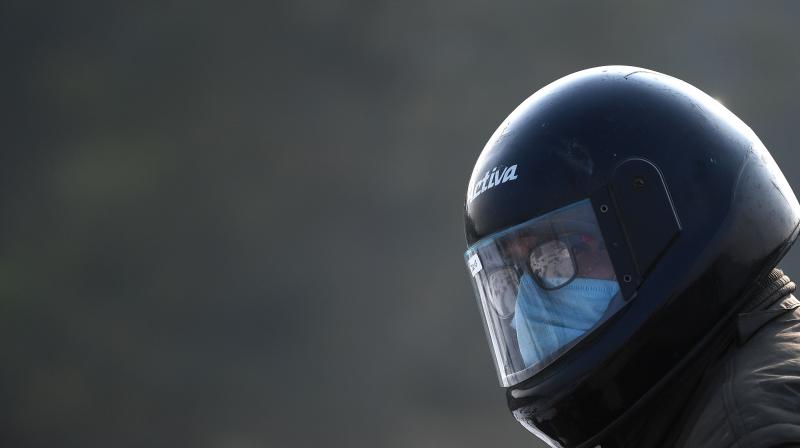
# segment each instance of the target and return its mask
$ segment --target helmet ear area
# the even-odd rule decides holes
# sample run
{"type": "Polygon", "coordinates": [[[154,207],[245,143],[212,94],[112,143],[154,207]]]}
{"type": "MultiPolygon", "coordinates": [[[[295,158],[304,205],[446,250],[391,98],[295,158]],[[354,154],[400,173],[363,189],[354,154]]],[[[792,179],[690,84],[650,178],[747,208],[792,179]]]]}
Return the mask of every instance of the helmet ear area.
{"type": "Polygon", "coordinates": [[[681,231],[681,224],[665,182],[659,169],[650,161],[639,158],[625,160],[615,168],[609,183],[610,195],[633,261],[636,276],[640,279],[647,275],[681,231]]]}

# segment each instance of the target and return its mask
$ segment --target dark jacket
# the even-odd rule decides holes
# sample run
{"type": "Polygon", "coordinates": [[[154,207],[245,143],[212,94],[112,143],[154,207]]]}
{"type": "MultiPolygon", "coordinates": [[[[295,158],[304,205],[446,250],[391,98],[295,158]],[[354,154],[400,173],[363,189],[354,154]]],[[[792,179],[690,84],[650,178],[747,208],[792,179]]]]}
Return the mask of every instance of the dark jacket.
{"type": "Polygon", "coordinates": [[[779,269],[772,272],[766,292],[766,299],[752,311],[739,314],[736,329],[738,338],[709,369],[685,413],[685,423],[681,428],[675,447],[703,447],[758,448],[800,446],[800,302],[788,290],[795,286],[779,269]]]}
{"type": "Polygon", "coordinates": [[[761,285],[760,292],[747,303],[729,330],[729,337],[713,349],[699,357],[698,362],[683,372],[639,412],[630,424],[601,446],[647,448],[657,447],[702,448],[749,448],[800,447],[800,301],[794,297],[795,284],[776,268],[761,285]]]}

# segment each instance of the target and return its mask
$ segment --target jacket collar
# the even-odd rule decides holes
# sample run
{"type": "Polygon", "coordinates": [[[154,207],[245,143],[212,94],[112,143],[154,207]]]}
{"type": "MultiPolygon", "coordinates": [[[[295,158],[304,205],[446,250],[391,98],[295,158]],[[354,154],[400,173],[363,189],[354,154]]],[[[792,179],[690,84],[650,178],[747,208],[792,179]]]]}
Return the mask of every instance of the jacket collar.
{"type": "Polygon", "coordinates": [[[760,291],[745,306],[743,312],[738,315],[736,323],[739,342],[744,343],[759,329],[773,319],[789,311],[800,307],[800,302],[792,294],[797,286],[781,270],[776,268],[765,278],[759,281],[760,291]]]}

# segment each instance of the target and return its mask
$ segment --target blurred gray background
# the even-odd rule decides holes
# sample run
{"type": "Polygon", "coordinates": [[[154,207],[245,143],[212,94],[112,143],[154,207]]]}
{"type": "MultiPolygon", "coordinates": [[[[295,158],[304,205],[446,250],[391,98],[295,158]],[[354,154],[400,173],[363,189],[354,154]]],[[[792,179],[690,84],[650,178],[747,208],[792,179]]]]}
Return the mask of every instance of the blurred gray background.
{"type": "MultiPolygon", "coordinates": [[[[800,2],[710,2],[690,6],[687,2],[451,1],[133,2],[13,2],[0,6],[3,147],[0,155],[0,445],[6,447],[434,447],[541,446],[510,417],[497,381],[463,261],[462,203],[470,170],[485,141],[505,116],[538,87],[579,69],[608,64],[638,65],[680,77],[719,99],[757,131],[798,192],[800,159],[796,149],[800,55],[800,2]]],[[[800,257],[793,251],[783,265],[789,274],[800,274],[800,257]]]]}

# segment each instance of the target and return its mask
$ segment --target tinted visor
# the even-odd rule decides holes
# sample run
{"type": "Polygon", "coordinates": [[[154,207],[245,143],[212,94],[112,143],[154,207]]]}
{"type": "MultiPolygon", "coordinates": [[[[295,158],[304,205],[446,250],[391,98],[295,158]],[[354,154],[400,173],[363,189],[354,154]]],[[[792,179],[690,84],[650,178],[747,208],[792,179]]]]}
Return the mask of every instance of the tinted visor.
{"type": "Polygon", "coordinates": [[[501,383],[506,388],[530,377],[579,341],[617,310],[623,302],[618,282],[591,204],[588,198],[482,239],[466,251],[465,256],[501,383]]]}

